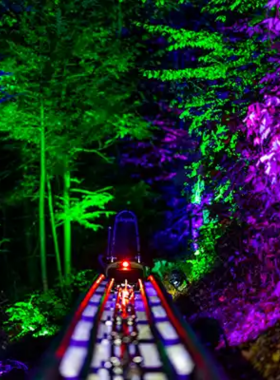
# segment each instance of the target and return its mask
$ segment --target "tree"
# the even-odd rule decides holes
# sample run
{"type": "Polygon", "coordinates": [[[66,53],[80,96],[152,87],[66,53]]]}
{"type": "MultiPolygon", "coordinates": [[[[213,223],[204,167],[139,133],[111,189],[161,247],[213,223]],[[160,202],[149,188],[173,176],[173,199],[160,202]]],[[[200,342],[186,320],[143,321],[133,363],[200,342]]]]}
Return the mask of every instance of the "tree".
{"type": "MultiPolygon", "coordinates": [[[[135,62],[139,53],[137,49],[132,49],[129,41],[122,41],[116,33],[116,29],[119,25],[120,11],[116,12],[115,4],[109,1],[112,11],[108,24],[108,8],[99,9],[95,2],[82,3],[75,1],[66,4],[43,2],[40,6],[35,2],[29,0],[30,12],[24,11],[21,15],[8,14],[1,23],[1,28],[7,37],[1,47],[6,56],[2,63],[2,69],[12,75],[5,75],[2,80],[5,91],[14,99],[3,104],[3,117],[1,121],[1,129],[9,133],[10,137],[28,142],[38,148],[40,142],[40,220],[41,260],[44,288],[47,289],[46,276],[46,262],[44,226],[45,185],[47,177],[54,175],[62,176],[64,184],[63,200],[64,204],[64,264],[65,276],[69,275],[71,268],[71,200],[70,196],[71,174],[75,166],[74,161],[77,152],[86,151],[106,157],[101,151],[115,142],[116,139],[121,139],[128,135],[138,138],[149,137],[149,124],[138,115],[139,100],[132,97],[136,90],[137,78],[128,77],[127,73],[134,68],[135,62]],[[8,35],[9,29],[13,29],[13,33],[8,35]]],[[[79,212],[86,210],[94,199],[87,198],[87,207],[85,202],[80,204],[79,212]]]]}
{"type": "MultiPolygon", "coordinates": [[[[44,290],[48,290],[47,271],[45,227],[45,123],[44,114],[45,108],[43,100],[38,95],[35,101],[33,94],[31,101],[34,108],[29,109],[26,107],[23,111],[17,103],[13,102],[4,103],[2,107],[1,131],[8,133],[10,138],[22,141],[31,145],[31,147],[35,145],[40,146],[40,159],[41,167],[39,205],[40,244],[41,249],[40,252],[41,258],[42,280],[44,290]],[[37,107],[39,113],[31,112],[36,110],[37,107]],[[36,129],[36,123],[38,126],[36,129]]],[[[10,87],[16,87],[18,77],[10,75],[3,79],[2,81],[8,92],[10,87]],[[9,80],[13,81],[16,85],[10,85],[9,80]]],[[[8,64],[12,67],[12,63],[17,63],[9,60],[8,64]]]]}
{"type": "Polygon", "coordinates": [[[251,195],[247,202],[246,221],[249,227],[248,245],[247,250],[255,253],[265,269],[261,275],[262,283],[269,279],[274,284],[276,277],[279,282],[280,269],[279,258],[279,228],[280,224],[279,213],[279,176],[280,172],[279,149],[280,144],[279,125],[279,106],[280,102],[279,81],[279,47],[277,41],[279,37],[279,1],[269,1],[266,5],[266,16],[255,26],[247,25],[247,31],[259,35],[263,41],[268,41],[271,45],[271,53],[275,55],[269,58],[270,69],[260,81],[263,87],[260,91],[260,97],[257,102],[250,104],[247,110],[247,114],[243,121],[243,130],[246,134],[248,169],[246,178],[247,188],[251,195]],[[271,278],[266,278],[268,272],[271,278]]]}
{"type": "MultiPolygon", "coordinates": [[[[180,116],[192,137],[199,142],[200,148],[195,160],[185,167],[187,179],[185,190],[196,198],[196,190],[200,182],[204,184],[203,198],[207,199],[200,209],[194,204],[193,214],[200,213],[196,216],[201,222],[195,227],[200,231],[203,223],[209,227],[214,223],[215,229],[219,230],[219,224],[226,218],[232,219],[237,216],[238,208],[237,201],[244,176],[244,169],[247,165],[240,152],[240,139],[242,135],[238,127],[252,96],[260,86],[256,83],[269,67],[267,60],[267,51],[268,45],[255,36],[249,36],[233,26],[235,22],[231,9],[235,9],[237,2],[229,4],[212,1],[211,6],[211,14],[214,2],[220,9],[219,20],[228,24],[218,23],[218,32],[214,31],[211,27],[215,21],[211,15],[206,15],[208,21],[200,31],[190,30],[186,27],[174,28],[161,21],[155,25],[138,23],[139,28],[143,28],[151,35],[162,36],[166,43],[165,52],[177,51],[186,63],[184,68],[143,69],[143,75],[150,80],[171,83],[180,94],[181,99],[174,99],[169,106],[181,109],[180,116]],[[187,81],[187,85],[183,88],[178,86],[187,81]],[[215,218],[219,207],[219,217],[215,218]],[[236,170],[238,174],[238,180],[236,176],[236,170]],[[202,216],[206,212],[208,216],[202,216]]],[[[255,15],[255,2],[246,7],[247,16],[252,20],[255,15]]],[[[212,250],[221,233],[217,233],[214,237],[212,244],[205,244],[212,250]]],[[[262,12],[262,4],[258,4],[257,11],[262,12]]],[[[200,7],[206,4],[196,2],[195,5],[200,7]]],[[[206,12],[210,8],[206,7],[201,11],[206,12]]],[[[200,246],[206,245],[200,240],[200,246]]]]}

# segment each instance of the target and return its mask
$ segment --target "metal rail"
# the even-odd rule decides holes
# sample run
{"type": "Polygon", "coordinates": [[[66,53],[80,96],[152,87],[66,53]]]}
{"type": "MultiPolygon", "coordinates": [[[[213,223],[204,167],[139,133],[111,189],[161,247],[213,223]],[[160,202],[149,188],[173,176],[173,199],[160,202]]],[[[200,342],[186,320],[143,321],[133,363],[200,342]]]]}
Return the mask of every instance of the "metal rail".
{"type": "MultiPolygon", "coordinates": [[[[199,371],[201,378],[204,380],[224,379],[225,377],[221,370],[216,367],[208,354],[202,345],[201,345],[193,332],[178,312],[170,300],[168,301],[168,297],[166,292],[164,288],[158,280],[154,276],[150,275],[148,279],[156,293],[159,298],[161,305],[164,309],[168,318],[169,322],[172,326],[180,339],[181,344],[184,346],[186,355],[186,360],[188,355],[192,360],[196,371],[199,371]]],[[[188,360],[184,361],[188,363],[188,360]]]]}
{"type": "Polygon", "coordinates": [[[96,312],[95,322],[91,330],[90,337],[87,347],[87,353],[86,358],[79,376],[82,379],[86,379],[87,377],[91,372],[91,366],[92,358],[94,357],[96,349],[95,342],[97,341],[98,331],[99,325],[105,308],[106,302],[107,302],[109,297],[114,283],[114,279],[111,279],[110,282],[105,290],[104,294],[100,302],[97,313],[96,312]]]}

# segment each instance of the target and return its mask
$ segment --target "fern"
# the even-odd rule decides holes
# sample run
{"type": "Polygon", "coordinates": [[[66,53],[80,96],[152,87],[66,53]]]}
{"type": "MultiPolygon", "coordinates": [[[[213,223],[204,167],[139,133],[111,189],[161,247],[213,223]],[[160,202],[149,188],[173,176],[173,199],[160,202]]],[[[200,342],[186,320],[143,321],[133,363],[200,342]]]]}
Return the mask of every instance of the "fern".
{"type": "MultiPolygon", "coordinates": [[[[76,222],[85,227],[96,231],[103,227],[100,225],[95,223],[94,221],[102,216],[108,217],[115,214],[115,212],[105,210],[106,205],[113,199],[113,195],[108,192],[113,187],[105,187],[107,188],[100,189],[96,191],[92,191],[84,189],[76,188],[70,188],[71,193],[81,194],[81,197],[71,197],[70,201],[71,205],[68,215],[65,215],[63,203],[65,198],[61,197],[56,198],[62,202],[57,204],[58,209],[56,213],[56,222],[58,227],[66,218],[70,218],[71,222],[76,222]]],[[[80,183],[81,181],[73,177],[72,182],[76,183],[80,183]]]]}

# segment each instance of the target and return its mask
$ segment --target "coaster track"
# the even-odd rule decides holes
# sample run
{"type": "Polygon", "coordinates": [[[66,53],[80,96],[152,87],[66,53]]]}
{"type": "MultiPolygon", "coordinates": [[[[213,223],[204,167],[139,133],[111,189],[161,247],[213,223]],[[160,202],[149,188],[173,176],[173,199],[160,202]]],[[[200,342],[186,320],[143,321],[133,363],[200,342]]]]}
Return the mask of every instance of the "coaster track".
{"type": "Polygon", "coordinates": [[[141,260],[137,218],[133,212],[124,210],[117,214],[112,236],[109,228],[107,256],[108,264],[104,273],[97,277],[88,291],[78,304],[66,326],[45,356],[41,366],[32,376],[31,380],[220,380],[227,379],[198,341],[194,333],[179,313],[159,280],[155,276],[145,276],[145,268],[141,260]],[[129,243],[131,236],[135,239],[135,252],[130,252],[129,243]],[[124,252],[129,255],[122,258],[124,252]]]}
{"type": "Polygon", "coordinates": [[[45,362],[32,379],[55,380],[59,379],[72,380],[160,380],[175,379],[223,380],[224,376],[199,343],[190,328],[178,313],[159,281],[154,276],[150,276],[146,279],[139,279],[137,284],[130,285],[126,280],[121,284],[115,282],[114,278],[109,279],[101,274],[94,282],[75,312],[69,324],[55,348],[45,358],[45,362]]]}

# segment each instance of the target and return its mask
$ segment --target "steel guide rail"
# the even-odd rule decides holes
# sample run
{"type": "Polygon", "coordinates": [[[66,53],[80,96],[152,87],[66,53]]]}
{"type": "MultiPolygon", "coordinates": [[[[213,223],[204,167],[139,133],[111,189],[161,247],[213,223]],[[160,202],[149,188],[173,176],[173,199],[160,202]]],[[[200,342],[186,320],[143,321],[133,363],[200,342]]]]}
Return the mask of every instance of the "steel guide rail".
{"type": "Polygon", "coordinates": [[[102,273],[101,275],[95,277],[92,285],[84,297],[80,299],[73,313],[70,313],[66,319],[65,326],[54,341],[50,348],[44,356],[39,368],[34,369],[28,379],[37,380],[52,380],[65,379],[61,373],[60,366],[63,359],[68,348],[74,331],[77,327],[82,315],[88,307],[89,302],[96,292],[97,288],[100,288],[100,285],[105,282],[105,277],[102,273]]]}
{"type": "Polygon", "coordinates": [[[47,360],[47,365],[32,380],[142,380],[196,380],[225,380],[224,376],[214,366],[190,329],[171,304],[163,287],[155,277],[149,276],[148,281],[138,280],[139,288],[128,284],[126,280],[124,284],[115,285],[114,279],[106,280],[102,274],[93,284],[77,309],[69,326],[53,356],[52,360],[47,360]]]}
{"type": "MultiPolygon", "coordinates": [[[[148,302],[146,293],[142,280],[139,280],[140,290],[145,309],[145,310],[150,327],[156,342],[156,344],[160,358],[157,361],[162,363],[164,369],[167,374],[169,379],[175,379],[177,374],[173,365],[167,356],[163,341],[162,341],[158,330],[155,325],[156,321],[152,312],[151,311],[150,306],[148,302]]],[[[152,355],[152,347],[150,347],[151,351],[151,355],[152,355]]],[[[153,353],[154,356],[156,354],[154,353],[153,353]]]]}
{"type": "Polygon", "coordinates": [[[113,356],[115,367],[111,372],[111,377],[117,374],[119,375],[123,375],[124,378],[128,378],[132,376],[137,376],[138,379],[142,380],[141,368],[139,366],[141,360],[139,361],[140,356],[138,347],[135,340],[137,336],[137,331],[135,322],[134,303],[134,291],[126,282],[124,287],[119,286],[116,306],[114,316],[113,329],[112,333],[114,341],[112,345],[114,345],[114,352],[115,356],[113,356]],[[123,367],[121,369],[117,366],[123,367]]]}
{"type": "Polygon", "coordinates": [[[81,370],[79,375],[78,378],[85,379],[87,378],[91,370],[91,367],[92,359],[96,350],[95,343],[97,339],[99,326],[104,310],[112,289],[114,283],[114,279],[111,279],[110,283],[108,285],[100,302],[97,313],[96,312],[95,322],[91,330],[90,334],[90,338],[88,342],[87,348],[86,359],[81,370]]]}

